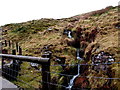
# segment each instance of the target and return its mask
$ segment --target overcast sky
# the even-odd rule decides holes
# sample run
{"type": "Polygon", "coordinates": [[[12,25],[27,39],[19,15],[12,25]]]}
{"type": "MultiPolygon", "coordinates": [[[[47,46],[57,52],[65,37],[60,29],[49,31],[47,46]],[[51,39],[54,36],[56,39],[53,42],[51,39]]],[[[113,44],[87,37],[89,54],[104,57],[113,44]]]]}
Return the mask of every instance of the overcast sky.
{"type": "Polygon", "coordinates": [[[61,18],[65,18],[73,16],[84,13],[95,10],[101,9],[111,5],[113,6],[117,6],[119,1],[120,0],[0,0],[0,26],[6,24],[13,23],[17,23],[24,22],[35,19],[46,18],[53,18],[57,19],[61,18]]]}

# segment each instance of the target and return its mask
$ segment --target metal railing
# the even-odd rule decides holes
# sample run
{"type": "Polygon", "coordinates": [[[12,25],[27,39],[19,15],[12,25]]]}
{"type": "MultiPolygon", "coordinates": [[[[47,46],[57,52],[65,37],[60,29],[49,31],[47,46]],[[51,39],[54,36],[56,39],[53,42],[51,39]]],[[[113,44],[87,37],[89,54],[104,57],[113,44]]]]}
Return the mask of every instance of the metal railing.
{"type": "Polygon", "coordinates": [[[36,63],[45,63],[49,62],[49,58],[36,57],[28,56],[16,55],[4,54],[0,54],[1,57],[6,58],[14,59],[24,61],[36,63]]]}
{"type": "Polygon", "coordinates": [[[4,70],[5,69],[3,65],[2,66],[2,72],[3,70],[2,74],[4,77],[5,74],[4,73],[10,74],[8,75],[14,77],[12,78],[17,77],[12,75],[16,75],[18,72],[18,66],[17,69],[16,68],[16,64],[17,66],[19,65],[16,61],[22,62],[23,61],[34,63],[36,63],[42,65],[42,82],[43,80],[42,86],[43,90],[49,90],[49,84],[43,82],[50,82],[50,73],[46,73],[49,72],[50,72],[50,59],[48,58],[36,57],[28,56],[16,55],[4,54],[0,54],[0,55],[2,58],[2,62],[3,64],[3,60],[6,59],[12,59],[13,61],[12,65],[13,63],[12,70],[10,70],[9,68],[9,73],[4,70]],[[12,71],[12,74],[11,72],[12,71]]]}
{"type": "MultiPolygon", "coordinates": [[[[49,53],[45,55],[44,55],[41,57],[25,56],[22,55],[22,49],[19,44],[20,43],[16,42],[8,40],[9,41],[5,40],[2,44],[3,48],[4,47],[8,49],[2,49],[4,48],[1,49],[2,53],[3,54],[0,54],[1,59],[2,57],[2,76],[11,81],[16,81],[21,82],[31,87],[35,88],[37,87],[32,86],[28,83],[24,82],[26,81],[21,80],[18,78],[21,68],[22,63],[35,63],[39,65],[40,67],[41,65],[41,73],[40,71],[42,78],[39,78],[43,80],[38,80],[43,82],[42,83],[42,89],[45,90],[49,90],[50,86],[48,83],[44,83],[46,82],[50,82],[50,73],[46,73],[49,72],[50,72],[50,61],[51,53],[49,53]],[[10,62],[7,64],[5,64],[5,60],[6,61],[10,62]],[[17,54],[19,55],[16,55],[17,54]]],[[[20,87],[22,88],[21,85],[20,87]]],[[[30,77],[32,77],[31,75],[30,77]]],[[[42,82],[38,82],[40,83],[42,82]]],[[[39,88],[41,88],[40,86],[39,88]]]]}
{"type": "MultiPolygon", "coordinates": [[[[84,69],[83,66],[84,67],[88,66],[90,69],[91,70],[93,69],[90,67],[96,66],[105,65],[120,64],[120,62],[112,62],[108,63],[92,64],[86,64],[88,63],[82,64],[60,64],[50,65],[50,62],[51,54],[45,54],[41,57],[24,56],[22,56],[22,52],[21,48],[17,45],[16,46],[16,50],[12,50],[12,55],[10,54],[0,54],[0,55],[2,58],[2,62],[3,64],[4,59],[8,59],[9,61],[9,59],[13,60],[12,66],[11,68],[7,67],[9,69],[7,72],[4,67],[2,63],[2,69],[3,76],[6,75],[7,75],[9,79],[10,78],[14,80],[17,80],[31,87],[34,87],[34,84],[33,86],[28,83],[27,83],[21,79],[17,78],[16,76],[17,76],[20,69],[20,64],[18,63],[25,62],[37,63],[38,65],[42,65],[41,68],[42,69],[38,71],[41,72],[42,79],[38,79],[39,83],[43,83],[42,84],[42,90],[54,90],[50,88],[55,87],[60,87],[64,89],[58,89],[61,90],[66,89],[68,85],[69,81],[73,76],[74,78],[75,71],[73,74],[69,73],[67,73],[61,70],[61,72],[53,71],[51,70],[50,72],[50,67],[56,68],[57,67],[73,66],[75,67],[79,65],[82,66],[80,67],[81,72],[79,73],[81,73],[80,77],[83,78],[85,78],[90,79],[90,78],[94,79],[97,84],[96,78],[98,80],[108,80],[110,82],[112,80],[120,80],[120,77],[114,77],[114,78],[110,76],[111,77],[98,76],[100,77],[96,76],[92,76],[82,75],[82,69],[84,69]],[[59,75],[59,78],[63,76],[63,77],[68,78],[67,84],[61,83],[59,83],[53,80],[52,82],[51,78],[52,74],[59,75]],[[16,55],[16,51],[19,52],[19,55],[16,55]]],[[[72,89],[79,90],[80,88],[73,87],[72,89]]],[[[26,78],[29,78],[29,76],[27,76],[26,74],[26,78]]],[[[107,69],[105,70],[107,72],[107,69]]],[[[39,88],[40,90],[41,88],[41,87],[39,88]]],[[[2,51],[5,52],[7,51],[2,51]]],[[[33,76],[30,76],[30,78],[31,77],[33,76]]],[[[6,40],[5,43],[6,44],[6,40]]],[[[4,45],[6,46],[8,45],[4,45]]],[[[103,69],[100,70],[103,70],[104,71],[103,69]]],[[[38,77],[40,77],[39,75],[38,77]]]]}

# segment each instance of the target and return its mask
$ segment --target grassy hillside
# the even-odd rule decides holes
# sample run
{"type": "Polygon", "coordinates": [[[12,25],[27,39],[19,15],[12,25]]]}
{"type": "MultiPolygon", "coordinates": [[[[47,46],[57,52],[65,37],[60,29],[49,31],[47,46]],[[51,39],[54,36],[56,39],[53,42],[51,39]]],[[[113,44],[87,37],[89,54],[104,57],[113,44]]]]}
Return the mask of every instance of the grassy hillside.
{"type": "MultiPolygon", "coordinates": [[[[64,35],[63,36],[63,32],[65,28],[75,31],[76,31],[78,26],[82,28],[82,36],[85,37],[86,32],[91,33],[93,29],[97,28],[98,33],[96,34],[94,42],[92,42],[86,41],[88,47],[84,48],[79,48],[84,50],[85,51],[84,58],[85,60],[80,63],[86,63],[90,64],[92,62],[90,57],[89,60],[86,60],[87,54],[87,52],[90,52],[92,46],[94,45],[94,48],[92,48],[91,55],[97,54],[102,51],[111,53],[115,59],[115,62],[120,62],[119,58],[120,58],[119,52],[120,48],[118,46],[118,30],[117,26],[115,26],[119,24],[118,19],[118,8],[120,7],[107,7],[107,8],[100,10],[87,13],[68,18],[58,19],[45,19],[45,18],[38,20],[34,20],[26,22],[20,23],[9,24],[2,26],[1,26],[3,30],[3,35],[4,39],[11,40],[15,42],[19,42],[19,43],[23,49],[23,55],[38,56],[38,57],[42,55],[42,52],[45,46],[50,46],[48,49],[53,52],[52,53],[51,65],[58,64],[60,63],[56,61],[55,62],[56,57],[62,58],[64,57],[65,58],[65,62],[61,64],[74,64],[79,62],[76,58],[76,48],[68,44],[70,41],[74,41],[77,36],[76,37],[76,33],[72,39],[71,39],[64,35]]],[[[32,68],[28,63],[23,63],[21,67],[21,71],[20,72],[21,76],[18,76],[19,79],[22,79],[27,82],[33,85],[37,88],[41,85],[38,83],[40,78],[41,78],[39,73],[32,68]],[[25,73],[29,76],[33,76],[34,74],[34,77],[29,77],[27,80],[25,77],[25,73]],[[30,73],[29,69],[30,70],[32,71],[30,73]],[[34,79],[32,78],[37,77],[34,79]]],[[[88,78],[89,84],[88,88],[101,88],[107,81],[105,78],[104,80],[98,79],[99,80],[88,78]]],[[[64,70],[61,66],[56,66],[56,68],[52,67],[51,66],[51,71],[53,72],[55,71],[59,73],[60,72],[65,72],[68,74],[73,74],[76,72],[71,72],[71,70],[76,70],[77,72],[76,67],[65,66],[64,70]]],[[[120,75],[119,64],[113,64],[109,66],[112,76],[112,78],[120,78],[120,75]]],[[[90,68],[87,68],[86,73],[87,71],[87,76],[102,76],[107,78],[109,76],[106,74],[102,71],[98,73],[90,68]]],[[[58,84],[64,84],[65,82],[65,77],[56,74],[52,74],[51,77],[52,81],[55,77],[56,79],[58,84]]],[[[120,84],[119,80],[112,80],[112,84],[111,82],[108,88],[114,87],[118,89],[119,90],[120,88],[120,84]]],[[[23,88],[27,88],[29,87],[19,82],[14,82],[17,84],[23,87],[23,88]]],[[[80,84],[76,82],[79,87],[80,84]]],[[[69,79],[67,78],[67,79],[69,83],[69,79]]],[[[85,74],[84,72],[83,70],[83,74],[85,74]]]]}

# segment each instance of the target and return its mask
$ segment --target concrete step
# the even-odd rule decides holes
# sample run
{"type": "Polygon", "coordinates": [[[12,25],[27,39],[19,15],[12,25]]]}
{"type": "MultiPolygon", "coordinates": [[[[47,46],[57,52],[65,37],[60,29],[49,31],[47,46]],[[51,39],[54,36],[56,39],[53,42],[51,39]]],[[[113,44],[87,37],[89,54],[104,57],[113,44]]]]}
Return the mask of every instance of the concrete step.
{"type": "Polygon", "coordinates": [[[0,78],[0,90],[10,90],[8,89],[13,90],[19,90],[18,87],[9,81],[1,77],[0,78]]]}
{"type": "Polygon", "coordinates": [[[0,62],[0,90],[19,90],[16,85],[15,85],[9,81],[4,78],[2,78],[1,73],[2,72],[1,69],[1,60],[0,62]]]}

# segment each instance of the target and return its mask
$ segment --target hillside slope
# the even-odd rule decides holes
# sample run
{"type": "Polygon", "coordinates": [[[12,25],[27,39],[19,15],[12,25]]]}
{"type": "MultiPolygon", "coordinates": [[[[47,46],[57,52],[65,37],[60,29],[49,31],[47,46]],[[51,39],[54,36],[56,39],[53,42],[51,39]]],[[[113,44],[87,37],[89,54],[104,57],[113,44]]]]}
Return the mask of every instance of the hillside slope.
{"type": "MultiPolygon", "coordinates": [[[[86,14],[78,15],[73,17],[61,19],[48,19],[42,18],[44,19],[30,21],[21,23],[9,24],[2,26],[1,26],[3,30],[3,38],[8,40],[12,40],[14,42],[19,42],[20,45],[23,49],[23,55],[38,56],[38,57],[42,55],[45,47],[49,47],[48,48],[52,53],[51,65],[60,64],[66,64],[64,65],[74,64],[78,63],[78,61],[76,57],[76,47],[78,48],[75,44],[79,43],[80,45],[79,49],[84,51],[83,59],[85,59],[79,63],[83,64],[91,64],[92,62],[92,56],[98,54],[102,51],[107,52],[114,57],[115,61],[113,62],[120,62],[119,58],[120,58],[119,52],[120,48],[118,46],[118,32],[119,28],[118,27],[119,23],[118,18],[118,8],[120,7],[116,6],[118,7],[108,7],[104,9],[87,13],[86,14]],[[68,38],[67,35],[63,34],[65,30],[65,29],[70,30],[73,32],[72,38],[68,38]],[[92,31],[93,31],[97,29],[97,34],[96,32],[94,36],[91,36],[92,31]],[[63,61],[59,62],[55,60],[61,57],[63,61]],[[91,38],[95,38],[92,41],[91,38]],[[81,35],[82,37],[84,39],[81,39],[81,35]]],[[[115,88],[119,90],[120,88],[120,84],[119,80],[114,80],[110,81],[106,79],[98,79],[84,78],[89,82],[85,85],[83,85],[83,82],[78,82],[82,79],[80,78],[85,79],[81,77],[82,75],[91,76],[101,77],[110,78],[108,77],[115,78],[120,78],[120,69],[119,71],[120,65],[116,63],[115,64],[109,65],[107,69],[107,74],[103,71],[99,70],[98,74],[94,69],[91,69],[91,67],[85,67],[81,66],[81,74],[74,82],[74,87],[81,88],[115,88]],[[108,74],[109,72],[111,75],[110,77],[108,74]],[[110,82],[109,85],[105,83],[110,82]]],[[[63,68],[62,66],[56,66],[56,68],[55,68],[51,66],[51,72],[57,71],[55,72],[59,73],[76,74],[77,70],[76,69],[78,68],[71,66],[67,66],[63,68]],[[76,72],[72,72],[73,68],[76,72]]],[[[63,85],[67,86],[70,80],[70,78],[65,78],[67,77],[55,74],[51,74],[51,80],[55,80],[53,79],[56,78],[57,83],[63,85]],[[67,80],[67,83],[64,81],[67,80]]],[[[24,69],[25,67],[29,67],[35,72],[36,72],[29,64],[25,63],[23,63],[21,67],[22,68],[20,72],[23,76],[20,76],[17,78],[24,79],[25,81],[24,77],[24,69]]],[[[36,79],[32,81],[26,80],[27,81],[25,82],[31,83],[37,88],[40,86],[37,79],[41,79],[38,76],[36,79]]],[[[14,82],[17,84],[23,87],[24,88],[28,87],[19,82],[14,82]]],[[[30,73],[28,69],[27,72],[28,75],[32,75],[35,73],[30,73]]],[[[35,76],[39,75],[38,72],[35,76]]],[[[28,78],[31,80],[32,78],[33,77],[28,78]]],[[[56,88],[60,88],[62,87],[58,87],[56,88]]]]}

